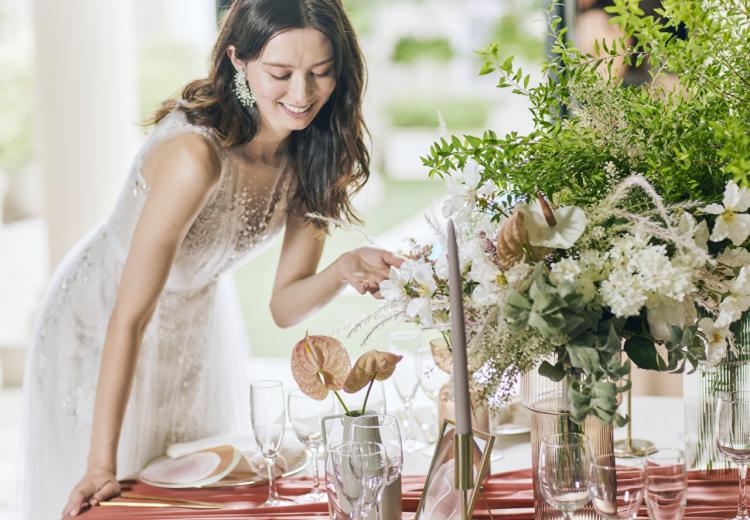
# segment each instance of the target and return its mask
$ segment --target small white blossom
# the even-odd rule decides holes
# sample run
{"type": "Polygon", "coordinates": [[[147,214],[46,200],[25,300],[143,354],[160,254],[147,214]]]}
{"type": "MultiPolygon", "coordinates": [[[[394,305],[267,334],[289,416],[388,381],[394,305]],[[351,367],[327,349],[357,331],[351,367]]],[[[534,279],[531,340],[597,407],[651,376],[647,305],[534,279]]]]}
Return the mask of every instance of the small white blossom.
{"type": "Polygon", "coordinates": [[[727,338],[730,333],[728,327],[718,326],[714,321],[709,318],[703,318],[697,323],[706,339],[707,343],[706,355],[708,367],[712,367],[719,363],[725,357],[727,350],[727,338]]]}
{"type": "Polygon", "coordinates": [[[425,327],[431,327],[434,325],[431,302],[430,298],[426,297],[419,297],[411,300],[408,304],[406,309],[406,313],[409,317],[417,319],[419,324],[425,327]]]}
{"type": "Polygon", "coordinates": [[[732,323],[740,319],[743,313],[750,308],[750,266],[743,266],[738,275],[732,282],[729,293],[719,304],[719,315],[716,321],[717,326],[722,327],[727,327],[732,323]]]}
{"type": "Polygon", "coordinates": [[[449,218],[462,222],[469,218],[476,206],[477,199],[481,197],[490,197],[495,191],[494,186],[489,182],[481,183],[481,176],[480,165],[473,160],[469,159],[461,173],[455,177],[448,177],[447,181],[449,192],[449,196],[444,203],[442,208],[444,217],[449,218]]]}
{"type": "Polygon", "coordinates": [[[642,286],[640,278],[621,270],[617,270],[612,272],[608,278],[601,283],[600,293],[603,301],[612,311],[616,316],[623,317],[636,316],[647,301],[646,288],[642,286]]]}
{"type": "Polygon", "coordinates": [[[738,187],[734,181],[729,181],[725,189],[723,200],[723,206],[719,204],[710,204],[700,210],[706,213],[718,215],[710,239],[715,242],[729,238],[734,245],[741,245],[750,234],[750,215],[744,213],[750,206],[750,190],[738,187]]]}
{"type": "Polygon", "coordinates": [[[575,284],[579,275],[581,274],[581,267],[575,259],[571,258],[564,258],[551,266],[550,275],[550,280],[554,285],[559,286],[564,283],[571,284],[575,284]]]}

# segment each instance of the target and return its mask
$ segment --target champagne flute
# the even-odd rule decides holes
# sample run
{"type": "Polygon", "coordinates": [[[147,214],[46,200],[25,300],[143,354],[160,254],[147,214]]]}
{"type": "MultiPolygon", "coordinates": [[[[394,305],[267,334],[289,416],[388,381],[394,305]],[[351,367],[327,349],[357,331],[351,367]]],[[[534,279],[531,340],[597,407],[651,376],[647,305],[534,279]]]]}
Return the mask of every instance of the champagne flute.
{"type": "MultiPolygon", "coordinates": [[[[386,487],[392,484],[400,477],[403,466],[403,446],[401,432],[396,417],[384,414],[373,414],[359,417],[353,420],[350,427],[351,431],[350,437],[353,441],[366,442],[379,442],[385,450],[387,471],[385,483],[386,487]]],[[[381,501],[377,501],[377,519],[382,519],[381,501]]]]}
{"type": "Polygon", "coordinates": [[[389,351],[403,356],[396,368],[392,377],[395,388],[404,405],[404,451],[412,452],[422,449],[425,445],[414,438],[414,432],[412,426],[411,408],[418,388],[418,378],[413,377],[416,371],[416,355],[419,344],[419,335],[417,331],[409,331],[403,330],[389,333],[389,351]]]}
{"type": "Polygon", "coordinates": [[[403,450],[401,433],[397,419],[394,415],[380,414],[373,414],[355,418],[351,423],[351,440],[359,442],[377,442],[383,445],[387,459],[388,469],[386,480],[386,486],[392,483],[400,476],[403,465],[403,450]]]}
{"type": "Polygon", "coordinates": [[[326,485],[332,520],[361,520],[366,519],[372,508],[381,499],[385,484],[387,471],[385,450],[381,444],[372,442],[340,441],[328,446],[326,461],[326,485]]]}
{"type": "Polygon", "coordinates": [[[739,498],[737,514],[734,520],[749,520],[746,495],[746,483],[747,467],[750,462],[750,391],[737,391],[724,394],[719,398],[717,403],[715,437],[718,449],[722,454],[738,466],[739,482],[739,498]]]}
{"type": "Polygon", "coordinates": [[[645,482],[645,461],[643,457],[631,456],[600,455],[594,458],[591,465],[591,479],[589,485],[592,497],[592,501],[595,511],[606,520],[635,520],[643,499],[645,482]]]}
{"type": "Polygon", "coordinates": [[[275,462],[280,449],[285,427],[285,419],[284,392],[282,382],[277,380],[262,380],[251,383],[250,390],[251,422],[253,427],[255,439],[261,451],[266,463],[268,474],[269,492],[268,497],[261,507],[268,507],[282,505],[287,499],[282,499],[278,494],[275,478],[275,462]]]}
{"type": "Polygon", "coordinates": [[[322,434],[321,417],[334,415],[334,403],[330,396],[321,401],[310,398],[299,389],[294,389],[289,392],[288,399],[288,411],[289,419],[295,433],[300,441],[304,443],[311,454],[314,466],[313,481],[313,486],[310,492],[295,499],[296,503],[306,503],[325,502],[327,498],[326,493],[320,488],[319,473],[319,450],[322,443],[322,434]]]}
{"type": "Polygon", "coordinates": [[[591,465],[590,448],[588,440],[583,434],[572,433],[547,435],[541,442],[538,469],[539,485],[545,500],[554,507],[563,513],[565,520],[572,520],[574,512],[588,503],[590,499],[589,478],[591,465]]]}

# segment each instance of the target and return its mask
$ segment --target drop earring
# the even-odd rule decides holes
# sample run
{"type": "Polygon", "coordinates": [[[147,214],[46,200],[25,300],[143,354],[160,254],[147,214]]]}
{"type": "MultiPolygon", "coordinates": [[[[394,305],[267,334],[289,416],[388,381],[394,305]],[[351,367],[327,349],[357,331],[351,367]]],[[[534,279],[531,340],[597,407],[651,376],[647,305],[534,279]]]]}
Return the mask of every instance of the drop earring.
{"type": "Polygon", "coordinates": [[[234,92],[241,104],[246,107],[251,108],[256,105],[256,99],[247,82],[246,75],[244,70],[237,70],[234,76],[234,92]]]}

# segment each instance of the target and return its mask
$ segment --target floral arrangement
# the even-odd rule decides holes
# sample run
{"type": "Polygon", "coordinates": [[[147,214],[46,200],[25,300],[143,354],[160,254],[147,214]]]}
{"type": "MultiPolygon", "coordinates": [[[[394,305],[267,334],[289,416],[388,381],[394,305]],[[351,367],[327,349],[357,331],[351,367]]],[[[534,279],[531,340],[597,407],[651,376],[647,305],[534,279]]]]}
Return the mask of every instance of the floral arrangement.
{"type": "Polygon", "coordinates": [[[391,353],[373,350],[363,353],[352,366],[347,351],[337,339],[327,336],[313,336],[307,335],[293,347],[291,359],[292,374],[301,391],[313,399],[324,400],[332,390],[347,415],[356,416],[365,413],[368,398],[374,381],[388,379],[393,373],[402,356],[391,353]],[[349,410],[338,392],[356,393],[366,386],[368,387],[361,410],[349,410]]]}
{"type": "MultiPolygon", "coordinates": [[[[571,417],[579,422],[589,415],[621,425],[628,420],[617,413],[618,394],[629,388],[630,361],[643,368],[680,372],[701,362],[716,364],[736,345],[730,328],[750,307],[750,252],[746,249],[750,227],[748,175],[750,168],[750,55],[747,38],[750,14],[739,0],[698,2],[664,1],[658,17],[644,16],[636,0],[616,0],[610,11],[626,35],[619,41],[601,42],[598,56],[585,55],[567,42],[556,18],[550,17],[550,35],[556,39],[550,60],[542,64],[549,77],[529,88],[530,78],[509,59],[502,59],[496,44],[481,52],[486,60],[480,74],[500,73],[499,86],[529,98],[536,128],[526,137],[513,133],[501,138],[489,130],[484,135],[442,138],[422,160],[432,173],[447,179],[451,193],[443,208],[444,216],[453,219],[457,227],[473,386],[493,406],[511,398],[519,374],[534,369],[554,381],[568,380],[571,417]],[[653,80],[641,86],[623,87],[620,80],[606,73],[616,58],[632,65],[650,62],[653,80]],[[668,73],[679,80],[670,90],[658,80],[668,73]],[[681,27],[687,28],[688,39],[674,37],[681,27]],[[657,353],[657,345],[666,347],[666,358],[657,353]]],[[[449,327],[444,231],[432,221],[437,237],[436,244],[412,244],[405,262],[380,287],[387,304],[375,315],[381,321],[398,317],[446,333],[449,327]]]]}

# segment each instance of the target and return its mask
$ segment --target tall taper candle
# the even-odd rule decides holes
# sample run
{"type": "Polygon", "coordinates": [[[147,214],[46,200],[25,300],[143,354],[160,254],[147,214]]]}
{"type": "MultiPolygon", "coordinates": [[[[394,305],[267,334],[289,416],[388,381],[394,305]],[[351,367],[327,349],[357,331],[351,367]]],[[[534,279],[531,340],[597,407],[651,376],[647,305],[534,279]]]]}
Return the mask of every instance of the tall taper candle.
{"type": "Polygon", "coordinates": [[[451,330],[451,345],[453,360],[454,394],[456,431],[459,434],[471,434],[471,408],[469,394],[465,326],[462,293],[461,273],[454,225],[452,220],[448,220],[448,237],[449,285],[450,312],[451,330]]]}

